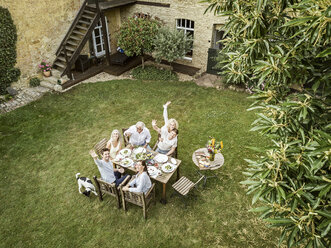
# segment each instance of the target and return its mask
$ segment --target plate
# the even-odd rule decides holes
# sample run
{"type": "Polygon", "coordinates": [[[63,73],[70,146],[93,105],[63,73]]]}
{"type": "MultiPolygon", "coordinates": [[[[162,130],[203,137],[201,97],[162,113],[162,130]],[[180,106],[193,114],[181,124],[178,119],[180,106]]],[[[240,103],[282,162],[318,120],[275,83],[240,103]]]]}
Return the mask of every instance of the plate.
{"type": "Polygon", "coordinates": [[[133,160],[129,158],[126,158],[122,160],[120,164],[120,165],[124,167],[128,167],[132,165],[133,165],[133,160]]]}
{"type": "Polygon", "coordinates": [[[127,149],[123,149],[118,153],[120,154],[125,157],[126,157],[130,156],[131,152],[131,150],[126,148],[127,149]]]}
{"type": "Polygon", "coordinates": [[[125,158],[123,155],[119,154],[117,154],[115,158],[116,161],[120,161],[125,158]]]}
{"type": "Polygon", "coordinates": [[[134,155],[134,158],[137,160],[144,160],[148,159],[148,156],[144,153],[138,153],[134,155]]]}
{"type": "Polygon", "coordinates": [[[175,171],[173,170],[177,167],[176,166],[170,163],[166,163],[164,164],[163,164],[161,168],[163,172],[169,173],[173,171],[175,171]]]}
{"type": "Polygon", "coordinates": [[[147,166],[147,169],[150,176],[154,176],[161,175],[161,171],[156,168],[153,166],[147,166]]]}
{"type": "Polygon", "coordinates": [[[168,161],[168,156],[167,156],[163,154],[157,154],[154,158],[154,160],[158,162],[159,163],[163,163],[168,161]]]}
{"type": "Polygon", "coordinates": [[[177,162],[175,158],[171,158],[171,160],[170,160],[172,164],[175,164],[176,166],[177,162]]]}
{"type": "Polygon", "coordinates": [[[134,154],[142,153],[146,153],[146,149],[143,147],[137,147],[139,148],[135,148],[133,151],[134,154]]]}

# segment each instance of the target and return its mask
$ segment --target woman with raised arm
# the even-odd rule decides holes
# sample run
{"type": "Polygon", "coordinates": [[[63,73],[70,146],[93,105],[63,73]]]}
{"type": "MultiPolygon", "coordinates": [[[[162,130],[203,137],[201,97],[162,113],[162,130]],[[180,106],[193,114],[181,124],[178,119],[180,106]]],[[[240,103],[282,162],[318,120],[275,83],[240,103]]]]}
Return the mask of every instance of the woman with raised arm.
{"type": "Polygon", "coordinates": [[[168,119],[167,107],[172,102],[168,101],[165,105],[163,105],[164,109],[163,114],[165,124],[164,125],[161,129],[157,126],[157,121],[155,120],[152,121],[152,126],[154,130],[158,132],[160,136],[158,146],[156,150],[156,152],[163,153],[161,154],[165,154],[168,156],[172,155],[175,150],[177,146],[178,124],[178,122],[174,119],[168,119]]]}
{"type": "Polygon", "coordinates": [[[121,136],[119,130],[116,129],[112,131],[109,141],[107,142],[106,149],[107,147],[110,151],[110,158],[111,160],[115,159],[115,158],[119,151],[123,148],[123,144],[121,140],[121,136]]]}
{"type": "Polygon", "coordinates": [[[140,161],[136,163],[136,168],[138,172],[133,180],[127,186],[123,187],[124,192],[125,191],[136,192],[142,192],[146,194],[151,187],[152,185],[147,169],[147,165],[146,165],[145,161],[140,161]]]}

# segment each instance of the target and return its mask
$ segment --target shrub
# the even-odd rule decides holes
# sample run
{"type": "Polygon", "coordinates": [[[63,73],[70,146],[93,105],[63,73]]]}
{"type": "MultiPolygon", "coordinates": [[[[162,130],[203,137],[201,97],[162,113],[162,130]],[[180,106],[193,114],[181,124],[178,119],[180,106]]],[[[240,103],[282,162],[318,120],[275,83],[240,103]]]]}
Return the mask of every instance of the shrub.
{"type": "Polygon", "coordinates": [[[183,31],[179,31],[175,29],[164,28],[160,28],[154,40],[154,49],[153,56],[158,63],[163,59],[171,63],[176,60],[184,57],[187,52],[191,49],[192,45],[192,37],[187,36],[183,31]]]}
{"type": "Polygon", "coordinates": [[[13,82],[15,82],[19,79],[20,73],[19,69],[14,67],[16,63],[16,50],[17,34],[16,27],[14,24],[8,9],[4,8],[0,6],[0,94],[4,94],[6,92],[6,88],[13,82]]]}
{"type": "Polygon", "coordinates": [[[29,82],[29,85],[32,87],[36,87],[40,85],[41,80],[39,78],[33,77],[35,78],[31,78],[29,82]]]}
{"type": "Polygon", "coordinates": [[[134,78],[144,80],[159,80],[170,81],[174,81],[178,80],[178,75],[170,70],[169,70],[157,68],[153,66],[147,66],[144,68],[143,69],[140,65],[139,67],[137,67],[132,70],[132,74],[134,78]]]}
{"type": "Polygon", "coordinates": [[[138,17],[134,18],[128,18],[122,25],[119,31],[118,40],[118,46],[122,48],[127,56],[141,56],[142,62],[142,67],[144,67],[144,59],[143,55],[147,53],[151,53],[153,50],[153,40],[157,32],[160,25],[159,21],[148,18],[141,18],[138,17]]]}

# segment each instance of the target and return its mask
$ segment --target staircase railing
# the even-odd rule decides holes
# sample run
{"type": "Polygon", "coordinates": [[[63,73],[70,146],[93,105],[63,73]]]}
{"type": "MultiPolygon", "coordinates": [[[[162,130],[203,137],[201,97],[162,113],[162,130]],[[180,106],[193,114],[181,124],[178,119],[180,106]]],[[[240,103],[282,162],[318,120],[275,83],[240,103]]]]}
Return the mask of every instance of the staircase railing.
{"type": "Polygon", "coordinates": [[[70,73],[67,77],[71,78],[71,74],[70,72],[72,64],[76,61],[78,57],[86,42],[87,42],[91,35],[95,27],[100,19],[100,11],[97,4],[97,14],[93,20],[93,21],[89,27],[88,30],[83,38],[80,42],[77,48],[71,57],[67,62],[66,68],[64,70],[62,74],[63,75],[70,73]]]}
{"type": "Polygon", "coordinates": [[[81,6],[77,14],[68,31],[62,41],[56,52],[56,56],[59,56],[60,53],[64,44],[66,43],[72,31],[78,22],[83,13],[84,10],[87,4],[87,0],[85,0],[81,6]]]}

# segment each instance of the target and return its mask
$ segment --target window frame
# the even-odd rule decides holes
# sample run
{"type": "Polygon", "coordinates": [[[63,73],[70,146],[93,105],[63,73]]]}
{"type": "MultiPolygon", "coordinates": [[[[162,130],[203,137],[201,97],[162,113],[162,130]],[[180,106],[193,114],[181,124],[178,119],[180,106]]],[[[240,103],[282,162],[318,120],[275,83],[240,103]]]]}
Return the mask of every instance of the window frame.
{"type": "MultiPolygon", "coordinates": [[[[192,38],[194,43],[194,33],[195,21],[187,19],[181,18],[176,18],[175,20],[176,26],[176,30],[183,30],[185,34],[189,31],[193,33],[192,38]],[[183,22],[184,20],[184,26],[179,26],[179,21],[181,25],[183,22]],[[187,21],[189,21],[189,25],[187,25],[187,21]],[[190,27],[187,27],[188,26],[190,27]]],[[[186,60],[192,61],[193,55],[193,44],[192,42],[192,47],[191,51],[192,55],[191,57],[185,56],[182,58],[186,60]]]]}

